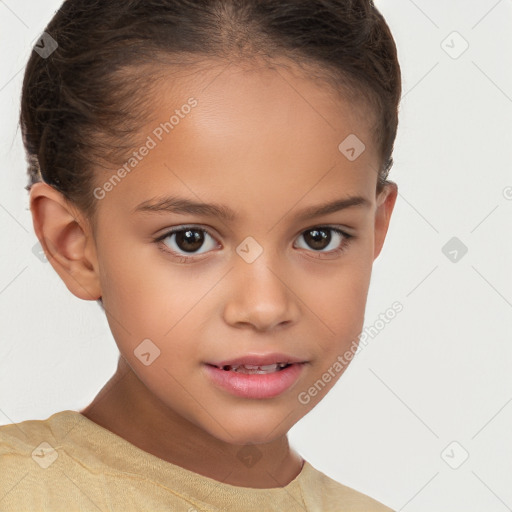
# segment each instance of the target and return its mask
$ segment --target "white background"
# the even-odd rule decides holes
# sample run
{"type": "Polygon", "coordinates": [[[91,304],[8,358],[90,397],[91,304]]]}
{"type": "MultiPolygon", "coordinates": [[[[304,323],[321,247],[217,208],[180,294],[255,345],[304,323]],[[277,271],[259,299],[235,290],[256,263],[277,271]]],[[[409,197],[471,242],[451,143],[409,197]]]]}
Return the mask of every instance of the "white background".
{"type": "MultiPolygon", "coordinates": [[[[395,35],[403,76],[403,96],[391,178],[399,184],[399,196],[384,250],[375,263],[364,326],[370,326],[398,299],[404,310],[370,339],[330,394],[289,432],[291,443],[309,462],[333,478],[378,499],[398,511],[500,512],[512,509],[512,240],[512,0],[375,0],[395,35]],[[441,249],[454,236],[469,249],[466,254],[453,263],[441,249]],[[447,464],[457,465],[466,451],[470,457],[456,470],[447,464]],[[469,48],[456,58],[466,40],[469,48]]],[[[68,291],[49,263],[42,262],[31,252],[36,240],[28,207],[26,168],[17,120],[23,71],[33,43],[60,4],[60,0],[0,0],[0,161],[1,175],[0,198],[1,253],[0,284],[0,424],[44,418],[64,409],[78,410],[87,405],[115,370],[118,352],[102,311],[96,303],[79,300],[68,291]]]]}

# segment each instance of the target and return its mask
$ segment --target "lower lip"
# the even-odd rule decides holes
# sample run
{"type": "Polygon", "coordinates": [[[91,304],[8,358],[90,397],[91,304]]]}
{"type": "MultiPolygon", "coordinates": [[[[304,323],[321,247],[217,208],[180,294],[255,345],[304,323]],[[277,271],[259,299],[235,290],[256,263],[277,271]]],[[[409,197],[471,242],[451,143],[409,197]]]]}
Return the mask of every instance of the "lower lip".
{"type": "Polygon", "coordinates": [[[298,379],[305,363],[295,363],[279,371],[266,374],[246,374],[223,370],[215,366],[209,365],[205,365],[206,371],[213,383],[225,390],[236,396],[255,399],[260,399],[276,397],[291,387],[298,379]]]}

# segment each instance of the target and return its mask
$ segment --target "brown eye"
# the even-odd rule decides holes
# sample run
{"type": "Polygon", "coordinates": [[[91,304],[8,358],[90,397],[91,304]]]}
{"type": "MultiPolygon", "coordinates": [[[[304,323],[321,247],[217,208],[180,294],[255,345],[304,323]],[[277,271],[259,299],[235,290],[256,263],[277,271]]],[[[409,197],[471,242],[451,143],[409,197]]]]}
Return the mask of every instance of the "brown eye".
{"type": "Polygon", "coordinates": [[[193,230],[187,229],[175,233],[176,236],[175,241],[177,246],[181,249],[187,252],[192,252],[196,251],[201,248],[201,247],[204,242],[204,233],[198,230],[193,230]]]}
{"type": "Polygon", "coordinates": [[[313,230],[306,231],[304,235],[303,235],[306,242],[310,247],[316,250],[320,250],[324,249],[328,245],[332,238],[330,233],[328,229],[311,229],[313,230]]]}
{"type": "Polygon", "coordinates": [[[165,234],[157,240],[162,242],[167,247],[169,251],[178,255],[187,254],[201,254],[216,247],[216,243],[212,237],[208,232],[202,229],[193,227],[183,227],[185,228],[173,229],[165,234]],[[196,252],[205,247],[207,249],[200,252],[196,252]]]}
{"type": "Polygon", "coordinates": [[[317,252],[335,252],[346,245],[352,236],[336,228],[330,227],[316,227],[307,230],[302,233],[299,238],[303,238],[307,246],[307,247],[302,246],[301,248],[310,249],[317,252]]]}

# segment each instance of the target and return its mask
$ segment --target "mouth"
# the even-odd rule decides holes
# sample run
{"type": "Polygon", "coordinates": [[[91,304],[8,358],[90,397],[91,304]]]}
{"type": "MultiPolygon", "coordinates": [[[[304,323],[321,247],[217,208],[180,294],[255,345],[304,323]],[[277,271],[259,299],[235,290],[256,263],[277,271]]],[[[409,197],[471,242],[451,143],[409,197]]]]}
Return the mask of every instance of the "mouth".
{"type": "Polygon", "coordinates": [[[212,384],[226,392],[239,397],[251,399],[267,399],[276,397],[290,390],[302,376],[305,370],[306,362],[289,362],[285,361],[268,364],[240,364],[214,364],[208,363],[204,364],[205,374],[212,384]]]}
{"type": "Polygon", "coordinates": [[[288,354],[275,352],[273,353],[251,353],[227,360],[206,362],[206,365],[228,372],[251,374],[265,374],[281,372],[293,365],[299,366],[304,364],[308,361],[288,354]]]}
{"type": "Polygon", "coordinates": [[[210,364],[209,365],[224,371],[247,374],[266,374],[279,372],[296,363],[288,363],[285,362],[281,363],[277,363],[265,365],[254,365],[246,364],[230,365],[226,365],[218,366],[210,364]]]}

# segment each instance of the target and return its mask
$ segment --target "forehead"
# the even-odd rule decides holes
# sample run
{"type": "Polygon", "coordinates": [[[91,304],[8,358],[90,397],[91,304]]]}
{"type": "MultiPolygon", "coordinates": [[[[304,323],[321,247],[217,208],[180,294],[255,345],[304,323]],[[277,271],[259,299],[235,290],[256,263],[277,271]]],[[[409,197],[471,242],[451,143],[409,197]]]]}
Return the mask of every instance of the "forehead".
{"type": "MultiPolygon", "coordinates": [[[[209,197],[232,205],[232,209],[240,210],[238,202],[255,203],[263,197],[267,202],[290,203],[306,194],[326,193],[332,186],[338,189],[336,195],[370,195],[376,184],[377,154],[369,134],[368,120],[363,117],[361,108],[338,94],[323,82],[289,66],[270,68],[264,65],[249,65],[221,62],[207,66],[198,66],[164,75],[146,96],[147,122],[140,128],[139,143],[119,166],[124,168],[123,177],[110,188],[105,203],[123,205],[126,210],[132,210],[142,201],[179,190],[194,199],[209,197]],[[357,159],[349,160],[343,152],[346,140],[359,144],[355,151],[364,150],[357,159]]],[[[104,173],[98,182],[100,188],[110,176],[104,173]]]]}

